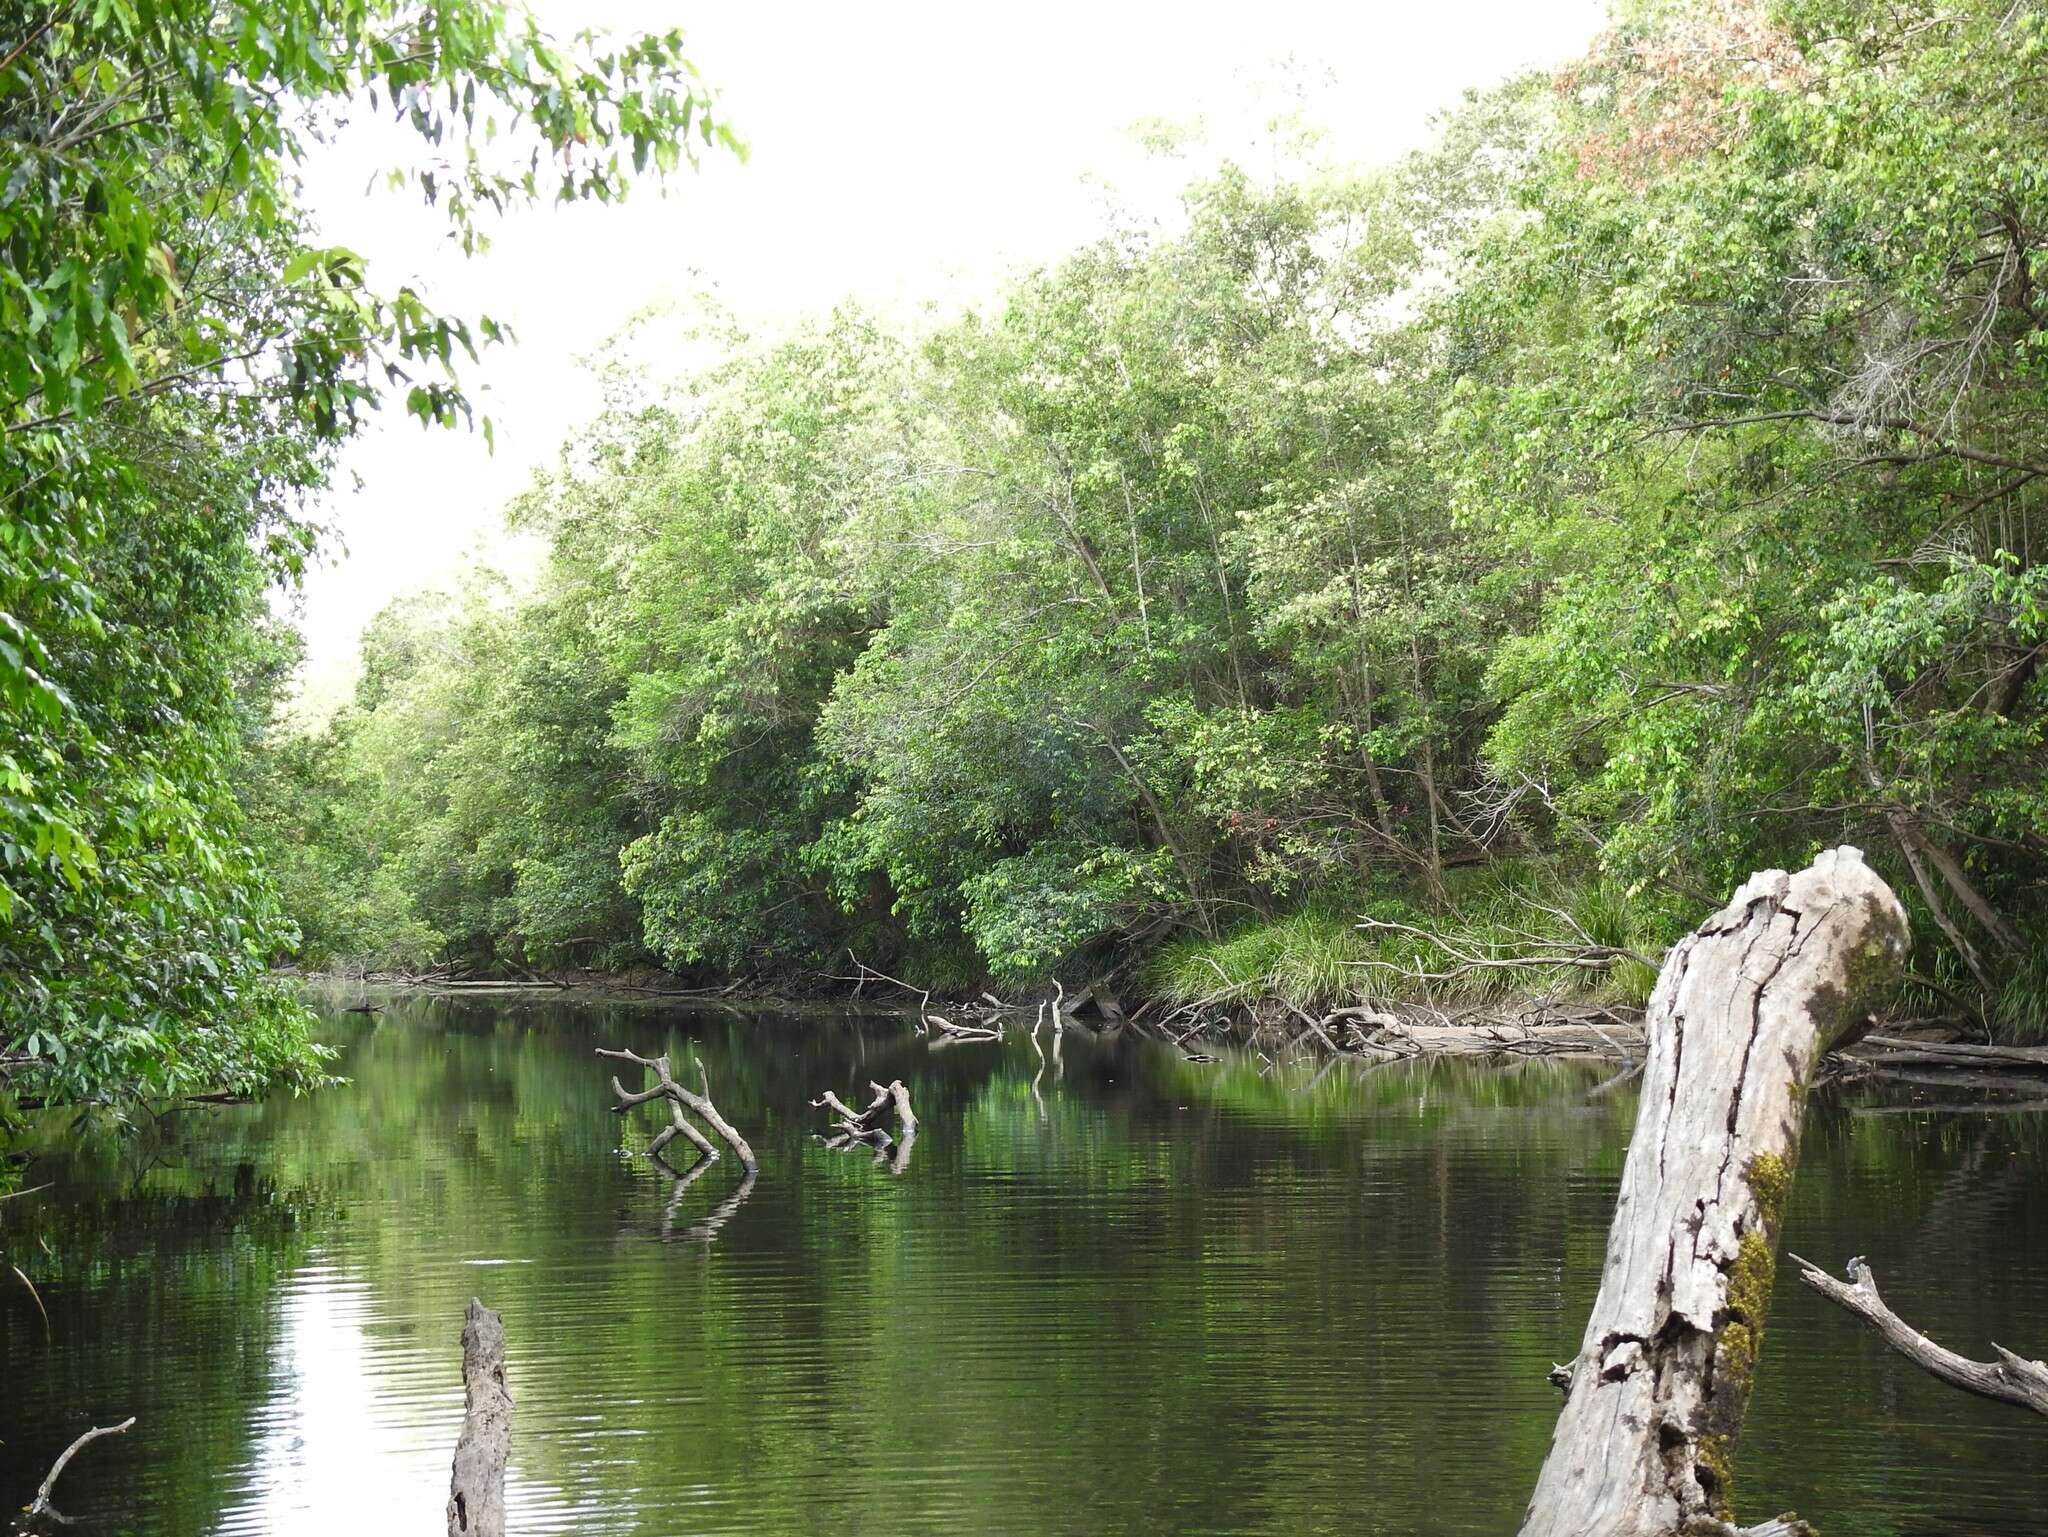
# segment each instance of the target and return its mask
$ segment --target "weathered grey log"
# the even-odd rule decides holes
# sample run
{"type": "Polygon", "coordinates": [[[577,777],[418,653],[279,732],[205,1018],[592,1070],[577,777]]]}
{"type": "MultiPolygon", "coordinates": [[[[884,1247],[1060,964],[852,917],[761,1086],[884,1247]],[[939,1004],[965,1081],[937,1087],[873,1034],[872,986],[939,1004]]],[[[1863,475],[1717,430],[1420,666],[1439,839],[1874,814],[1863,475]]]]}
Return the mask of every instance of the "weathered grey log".
{"type": "Polygon", "coordinates": [[[1745,1411],[1774,1277],[1778,1223],[1798,1153],[1804,1092],[1823,1054],[1861,1019],[1858,1000],[1895,973],[1907,949],[1907,919],[1895,897],[1852,847],[1828,851],[1797,876],[1774,870],[1751,877],[1726,908],[1671,950],[1646,1015],[1648,1056],[1598,1296],[1576,1357],[1564,1407],[1522,1529],[1523,1537],[1665,1537],[1729,1531],[1732,1453],[1745,1411]]]}
{"type": "Polygon", "coordinates": [[[1510,1022],[1428,1025],[1396,1021],[1363,1033],[1357,1040],[1361,1049],[1412,1055],[1512,1055],[1595,1054],[1624,1057],[1644,1045],[1644,1033],[1632,1025],[1599,1026],[1577,1022],[1526,1025],[1510,1022]]]}
{"type": "Polygon", "coordinates": [[[65,1524],[67,1520],[52,1508],[51,1498],[58,1480],[71,1460],[86,1446],[98,1438],[124,1433],[136,1423],[135,1417],[131,1416],[117,1425],[91,1428],[75,1439],[56,1459],[25,1512],[26,1522],[33,1523],[46,1516],[65,1524]]]}
{"type": "Polygon", "coordinates": [[[1941,1347],[1906,1323],[1882,1301],[1870,1269],[1861,1257],[1851,1259],[1846,1267],[1851,1280],[1844,1282],[1797,1255],[1788,1255],[1800,1268],[1803,1282],[1870,1324],[1889,1347],[1938,1379],[1971,1394],[2017,1406],[2048,1417],[2048,1363],[2026,1359],[1993,1343],[1995,1362],[1977,1362],[1941,1347]]]}
{"type": "Polygon", "coordinates": [[[1871,1065],[1954,1066],[1968,1068],[2004,1067],[2025,1071],[2048,1072],[2048,1048],[2009,1047],[1917,1041],[1874,1034],[1866,1037],[1852,1056],[1871,1065]]]}
{"type": "Polygon", "coordinates": [[[504,1491],[506,1465],[509,1458],[513,1402],[506,1381],[504,1336],[501,1317],[473,1297],[467,1306],[462,1334],[466,1413],[453,1461],[446,1524],[447,1537],[504,1537],[506,1518],[504,1491]]]}
{"type": "Polygon", "coordinates": [[[709,1096],[708,1077],[700,1058],[697,1064],[702,1092],[692,1092],[674,1079],[667,1056],[647,1058],[627,1050],[595,1049],[598,1056],[631,1062],[655,1073],[658,1082],[654,1088],[637,1092],[627,1091],[616,1076],[612,1081],[617,1113],[660,1097],[670,1101],[672,1124],[652,1144],[649,1152],[658,1154],[676,1134],[683,1135],[697,1147],[701,1155],[717,1157],[716,1149],[682,1112],[687,1108],[713,1128],[729,1145],[747,1172],[758,1172],[758,1165],[749,1145],[716,1108],[709,1096]]]}
{"type": "Polygon", "coordinates": [[[899,1137],[913,1136],[917,1128],[917,1119],[913,1111],[906,1086],[899,1080],[894,1080],[885,1087],[870,1083],[871,1087],[888,1096],[895,1108],[899,1137]]]}

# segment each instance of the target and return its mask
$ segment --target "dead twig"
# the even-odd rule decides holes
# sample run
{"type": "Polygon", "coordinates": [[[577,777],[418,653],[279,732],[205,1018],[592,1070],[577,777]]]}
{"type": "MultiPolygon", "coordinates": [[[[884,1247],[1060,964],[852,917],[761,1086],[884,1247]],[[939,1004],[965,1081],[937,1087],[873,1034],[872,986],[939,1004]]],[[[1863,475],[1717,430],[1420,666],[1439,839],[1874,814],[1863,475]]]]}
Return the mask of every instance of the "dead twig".
{"type": "Polygon", "coordinates": [[[28,1276],[16,1265],[10,1264],[10,1268],[17,1277],[28,1290],[37,1307],[45,1326],[46,1340],[52,1337],[52,1332],[50,1320],[39,1293],[28,1276]]]}
{"type": "Polygon", "coordinates": [[[51,1498],[55,1485],[70,1461],[87,1445],[98,1438],[124,1433],[136,1423],[135,1417],[131,1416],[117,1425],[91,1428],[79,1436],[58,1456],[25,1513],[30,1522],[47,1515],[62,1519],[51,1507],[51,1498]]]}

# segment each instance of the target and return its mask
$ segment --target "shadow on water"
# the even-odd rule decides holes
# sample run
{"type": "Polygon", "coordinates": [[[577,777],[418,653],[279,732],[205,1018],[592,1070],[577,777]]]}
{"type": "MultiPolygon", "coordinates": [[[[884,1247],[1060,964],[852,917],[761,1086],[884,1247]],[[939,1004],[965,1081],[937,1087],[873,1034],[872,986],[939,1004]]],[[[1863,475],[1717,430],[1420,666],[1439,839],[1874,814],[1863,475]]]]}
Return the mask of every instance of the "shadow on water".
{"type": "MultiPolygon", "coordinates": [[[[504,1000],[414,1000],[328,1023],[350,1085],[306,1099],[178,1111],[143,1141],[30,1142],[42,1196],[0,1205],[0,1239],[49,1309],[49,1330],[21,1287],[0,1308],[0,1498],[19,1507],[57,1451],[87,1424],[137,1415],[131,1434],[95,1444],[67,1474],[61,1502],[89,1534],[435,1529],[460,1416],[459,1317],[472,1293],[504,1312],[517,1407],[511,1499],[521,1533],[1511,1533],[1557,1411],[1544,1371],[1574,1348],[1596,1281],[1634,1100],[1596,1064],[1558,1061],[1266,1067],[1078,1037],[932,1049],[894,1016],[504,1000]],[[637,1157],[661,1122],[658,1106],[616,1117],[597,1044],[704,1060],[717,1102],[760,1155],[757,1180],[728,1159],[682,1167],[637,1157]],[[911,1087],[922,1135],[901,1169],[821,1145],[814,1096],[895,1078],[911,1087]]],[[[2048,1535],[2037,1423],[1934,1385],[1800,1287],[1781,1290],[1739,1468],[1746,1512],[1796,1508],[1835,1533],[2048,1535]]],[[[1816,1103],[1786,1241],[1817,1260],[1867,1253],[1895,1307],[1947,1343],[2048,1348],[2048,1132],[2040,1115],[1869,1114],[1839,1097],[1816,1103]]]]}

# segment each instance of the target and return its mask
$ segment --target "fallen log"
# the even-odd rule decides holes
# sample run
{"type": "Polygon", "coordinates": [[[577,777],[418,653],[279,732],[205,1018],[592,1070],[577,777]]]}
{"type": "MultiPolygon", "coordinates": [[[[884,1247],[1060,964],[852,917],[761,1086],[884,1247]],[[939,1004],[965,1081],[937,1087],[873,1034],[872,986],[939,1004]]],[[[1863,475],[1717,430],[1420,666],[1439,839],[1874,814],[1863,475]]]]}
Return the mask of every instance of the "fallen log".
{"type": "Polygon", "coordinates": [[[1619,1024],[1605,1027],[1582,1023],[1520,1024],[1498,1023],[1429,1025],[1395,1021],[1363,1034],[1358,1043],[1366,1049],[1394,1049],[1413,1055],[1594,1054],[1625,1057],[1645,1044],[1643,1031],[1619,1024]]]}
{"type": "Polygon", "coordinates": [[[509,1456],[513,1402],[506,1383],[504,1338],[501,1316],[473,1297],[467,1306],[462,1334],[466,1413],[453,1460],[450,1495],[446,1509],[447,1537],[504,1537],[506,1516],[504,1497],[505,1468],[509,1456]]]}
{"type": "Polygon", "coordinates": [[[1731,1533],[1731,1470],[1774,1280],[1778,1225],[1798,1155],[1803,1097],[1824,1053],[1862,1018],[1857,1002],[1894,974],[1908,948],[1904,910],[1856,849],[1824,852],[1805,872],[1761,872],[1667,957],[1647,1013],[1648,1055],[1599,1291],[1570,1374],[1559,1422],[1522,1527],[1522,1537],[1665,1537],[1731,1533]]]}
{"type": "Polygon", "coordinates": [[[1850,1281],[1844,1282],[1797,1255],[1787,1255],[1800,1269],[1803,1282],[1871,1325],[1890,1348],[1941,1381],[1972,1394],[2048,1416],[2048,1363],[2026,1359],[1993,1343],[1995,1362],[1977,1362],[1941,1347],[1906,1323],[1883,1302],[1869,1267],[1861,1257],[1851,1259],[1846,1266],[1850,1281]]]}
{"type": "Polygon", "coordinates": [[[1869,1035],[1860,1043],[1852,1059],[1874,1066],[1951,1066],[1965,1068],[2001,1067],[2039,1072],[2048,1070],[2048,1048],[2007,1047],[1918,1041],[1911,1038],[1869,1035]]]}
{"type": "Polygon", "coordinates": [[[1001,1025],[989,1026],[972,1023],[961,1024],[936,1014],[928,1014],[923,1017],[923,1023],[927,1030],[937,1030],[943,1042],[988,1041],[1000,1040],[1004,1034],[1001,1025]]]}
{"type": "Polygon", "coordinates": [[[679,1134],[698,1148],[700,1155],[717,1158],[717,1150],[684,1114],[685,1108],[700,1118],[726,1141],[748,1173],[757,1172],[759,1167],[748,1143],[715,1107],[709,1096],[708,1077],[700,1058],[697,1063],[702,1092],[692,1092],[674,1079],[667,1056],[647,1058],[627,1050],[595,1049],[598,1056],[631,1062],[655,1073],[658,1082],[654,1088],[637,1092],[628,1091],[615,1075],[610,1083],[615,1096],[615,1114],[661,1097],[669,1101],[672,1125],[656,1136],[648,1151],[655,1156],[679,1134]]]}

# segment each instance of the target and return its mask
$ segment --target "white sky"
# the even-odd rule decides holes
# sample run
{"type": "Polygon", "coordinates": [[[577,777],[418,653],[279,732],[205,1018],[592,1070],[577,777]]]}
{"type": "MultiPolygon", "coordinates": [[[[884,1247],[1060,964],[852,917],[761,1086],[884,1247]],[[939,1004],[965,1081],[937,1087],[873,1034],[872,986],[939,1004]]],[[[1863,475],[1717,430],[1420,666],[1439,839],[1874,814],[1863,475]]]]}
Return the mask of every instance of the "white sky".
{"type": "Polygon", "coordinates": [[[1229,5],[1151,0],[1049,0],[1035,5],[737,0],[702,8],[654,0],[532,0],[550,30],[686,28],[694,58],[752,155],[745,165],[717,156],[662,195],[644,188],[623,206],[522,213],[500,225],[490,252],[466,262],[445,238],[445,219],[409,198],[364,185],[400,142],[374,129],[350,128],[309,172],[308,190],[325,238],[364,254],[374,284],[420,281],[442,308],[509,321],[521,339],[464,374],[497,426],[494,456],[477,436],[419,429],[395,408],[351,447],[325,513],[346,544],[306,581],[307,705],[318,713],[350,686],[359,631],[394,596],[425,587],[453,587],[479,554],[515,570],[528,560],[501,530],[502,506],[596,408],[596,388],[575,361],[645,308],[710,288],[749,326],[770,328],[850,296],[888,311],[978,297],[1014,268],[1059,257],[1101,230],[1104,175],[1125,186],[1137,158],[1125,130],[1138,118],[1204,119],[1211,146],[1227,154],[1250,143],[1249,95],[1283,60],[1322,87],[1309,109],[1337,159],[1383,163],[1422,140],[1431,114],[1527,65],[1559,62],[1579,51],[1604,21],[1604,0],[1320,0],[1236,0],[1229,5]]]}

